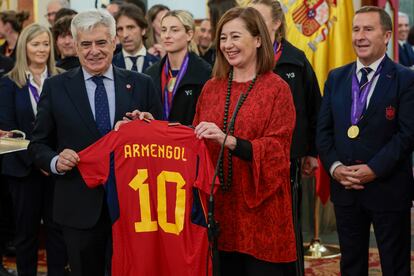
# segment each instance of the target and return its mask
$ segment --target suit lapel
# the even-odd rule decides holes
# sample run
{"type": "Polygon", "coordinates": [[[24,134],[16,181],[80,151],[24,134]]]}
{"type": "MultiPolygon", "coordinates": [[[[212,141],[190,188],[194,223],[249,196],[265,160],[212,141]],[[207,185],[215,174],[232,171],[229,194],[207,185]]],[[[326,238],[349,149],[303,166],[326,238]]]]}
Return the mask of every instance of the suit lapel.
{"type": "Polygon", "coordinates": [[[380,74],[374,90],[371,97],[368,107],[361,121],[362,124],[368,120],[370,116],[374,114],[376,109],[378,108],[379,104],[384,98],[386,94],[389,90],[390,86],[392,83],[394,78],[394,74],[393,70],[394,68],[393,64],[387,56],[384,66],[380,74]]]}
{"type": "Polygon", "coordinates": [[[355,74],[356,67],[356,63],[354,63],[350,68],[345,80],[344,81],[344,86],[345,92],[343,93],[343,97],[342,101],[344,108],[345,121],[351,123],[351,116],[352,96],[352,79],[354,72],[355,74]]]}
{"type": "Polygon", "coordinates": [[[27,113],[24,115],[30,122],[34,120],[35,115],[34,114],[33,108],[30,97],[30,93],[28,85],[26,85],[21,88],[19,88],[19,93],[16,93],[16,98],[17,105],[21,105],[23,110],[30,110],[30,113],[27,113]]]}
{"type": "Polygon", "coordinates": [[[78,67],[69,74],[67,79],[65,83],[66,92],[72,101],[80,116],[91,132],[97,139],[101,136],[97,128],[90,105],[89,100],[87,94],[83,73],[81,67],[78,67]]]}
{"type": "Polygon", "coordinates": [[[133,110],[130,110],[131,96],[134,90],[133,84],[134,86],[135,84],[128,80],[127,76],[126,76],[125,72],[113,67],[114,76],[115,92],[115,117],[114,124],[125,116],[125,113],[133,110]]]}

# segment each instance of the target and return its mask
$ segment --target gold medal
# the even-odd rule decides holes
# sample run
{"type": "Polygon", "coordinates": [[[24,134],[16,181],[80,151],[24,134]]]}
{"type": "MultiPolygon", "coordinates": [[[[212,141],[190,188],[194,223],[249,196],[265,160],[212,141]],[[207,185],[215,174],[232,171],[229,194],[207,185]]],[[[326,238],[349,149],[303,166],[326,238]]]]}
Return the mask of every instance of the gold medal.
{"type": "Polygon", "coordinates": [[[359,127],[356,125],[351,125],[348,129],[347,133],[348,137],[352,139],[356,138],[359,134],[359,127]]]}
{"type": "Polygon", "coordinates": [[[176,82],[176,78],[175,77],[171,77],[168,82],[167,86],[167,90],[170,92],[172,92],[174,88],[176,82]]]}

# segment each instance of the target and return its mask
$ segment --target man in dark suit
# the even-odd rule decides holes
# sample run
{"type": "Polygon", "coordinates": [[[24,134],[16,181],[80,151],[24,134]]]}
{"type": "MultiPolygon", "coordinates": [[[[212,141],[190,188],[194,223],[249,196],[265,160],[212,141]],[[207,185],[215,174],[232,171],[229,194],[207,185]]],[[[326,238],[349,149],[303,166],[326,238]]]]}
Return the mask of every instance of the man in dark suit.
{"type": "Polygon", "coordinates": [[[368,255],[370,228],[373,225],[380,256],[383,275],[410,275],[410,240],[411,236],[410,215],[414,188],[410,157],[414,147],[414,72],[395,63],[386,56],[386,48],[392,34],[392,20],[382,8],[366,6],[357,11],[353,21],[352,41],[357,61],[330,72],[325,88],[317,129],[317,146],[322,162],[331,175],[331,199],[334,203],[341,254],[341,275],[368,275],[368,255]]]}
{"type": "Polygon", "coordinates": [[[117,24],[116,31],[117,29],[117,34],[122,46],[122,50],[113,57],[113,64],[121,68],[139,72],[143,72],[150,66],[158,61],[158,58],[148,53],[143,43],[144,38],[148,25],[144,15],[139,8],[132,4],[122,4],[119,10],[115,17],[117,24]]]}
{"type": "Polygon", "coordinates": [[[110,238],[111,226],[103,188],[88,189],[75,165],[79,162],[78,152],[96,141],[111,130],[117,120],[121,120],[127,111],[136,109],[150,112],[156,119],[161,116],[162,109],[150,78],[144,75],[114,67],[111,64],[115,42],[115,20],[105,10],[82,12],[73,18],[71,27],[81,67],[53,77],[45,81],[42,92],[29,151],[36,165],[48,172],[55,174],[56,182],[53,211],[55,221],[62,225],[64,238],[67,245],[71,275],[104,276],[106,246],[110,238]]]}
{"type": "Polygon", "coordinates": [[[410,44],[409,45],[406,41],[408,37],[409,29],[409,18],[407,14],[400,12],[398,14],[398,43],[399,63],[405,66],[410,67],[414,65],[414,52],[410,44]]]}

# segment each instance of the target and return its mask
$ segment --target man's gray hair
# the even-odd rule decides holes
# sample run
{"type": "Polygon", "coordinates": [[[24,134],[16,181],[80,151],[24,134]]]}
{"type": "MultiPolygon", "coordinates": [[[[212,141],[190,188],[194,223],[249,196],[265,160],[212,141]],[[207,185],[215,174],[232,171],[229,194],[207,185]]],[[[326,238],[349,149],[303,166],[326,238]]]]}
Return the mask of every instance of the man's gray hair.
{"type": "Polygon", "coordinates": [[[114,39],[116,34],[116,24],[115,20],[111,14],[107,11],[103,9],[93,10],[81,12],[75,16],[72,20],[71,25],[71,29],[72,35],[75,41],[77,40],[77,32],[80,31],[80,32],[85,31],[90,31],[94,28],[98,26],[103,26],[108,28],[110,33],[111,39],[114,39]]]}
{"type": "Polygon", "coordinates": [[[402,12],[398,12],[398,17],[405,17],[408,21],[409,23],[409,17],[406,13],[402,12]]]}
{"type": "Polygon", "coordinates": [[[61,7],[62,8],[68,8],[69,10],[70,6],[70,5],[68,1],[66,0],[51,0],[53,1],[49,1],[48,6],[53,3],[58,3],[61,7]]]}

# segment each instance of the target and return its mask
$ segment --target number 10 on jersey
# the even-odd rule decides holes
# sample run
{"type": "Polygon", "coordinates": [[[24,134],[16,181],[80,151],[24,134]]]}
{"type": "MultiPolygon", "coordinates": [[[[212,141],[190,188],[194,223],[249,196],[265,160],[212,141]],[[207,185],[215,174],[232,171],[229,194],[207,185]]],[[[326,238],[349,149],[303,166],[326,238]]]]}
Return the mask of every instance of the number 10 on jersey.
{"type": "Polygon", "coordinates": [[[160,172],[157,177],[157,221],[153,221],[151,217],[151,206],[150,187],[154,187],[147,183],[152,179],[148,180],[148,169],[138,169],[134,178],[130,181],[129,186],[136,191],[138,190],[139,196],[139,201],[141,213],[141,221],[134,223],[135,228],[135,232],[149,232],[158,231],[158,224],[164,232],[179,235],[184,226],[185,210],[186,195],[184,187],[185,181],[180,173],[177,172],[165,171],[160,172]],[[167,182],[176,184],[176,194],[175,219],[175,223],[167,222],[167,197],[166,186],[167,182]]]}

